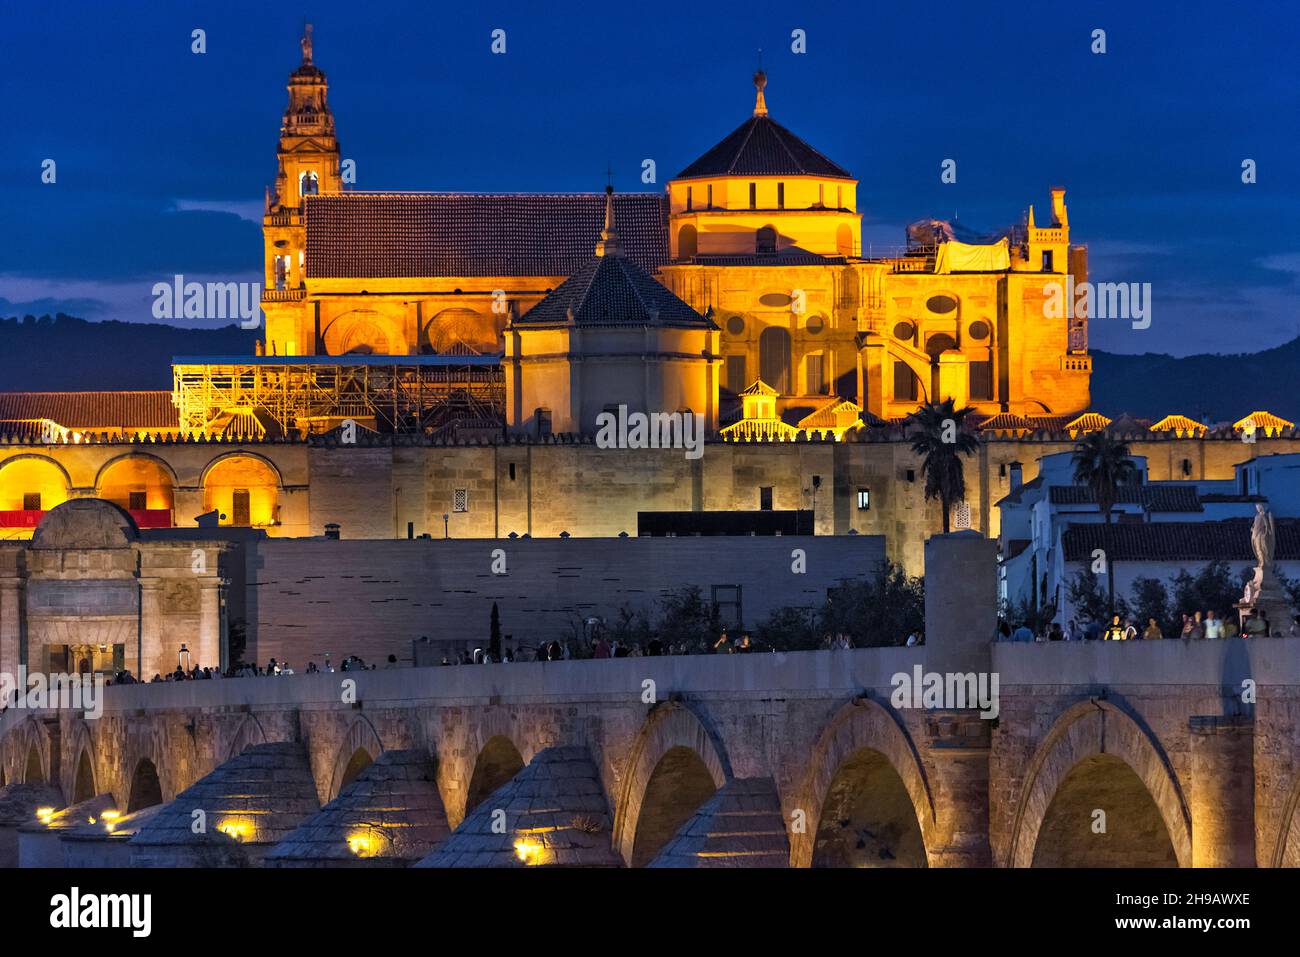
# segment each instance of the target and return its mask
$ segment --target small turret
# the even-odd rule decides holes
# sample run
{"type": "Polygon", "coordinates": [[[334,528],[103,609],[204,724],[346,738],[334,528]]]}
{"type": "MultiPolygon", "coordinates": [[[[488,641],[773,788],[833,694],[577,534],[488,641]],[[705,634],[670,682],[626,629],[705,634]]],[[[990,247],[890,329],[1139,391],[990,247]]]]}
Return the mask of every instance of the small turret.
{"type": "Polygon", "coordinates": [[[601,238],[595,246],[595,255],[599,257],[608,256],[618,256],[622,254],[621,243],[615,226],[612,185],[606,185],[606,203],[604,225],[601,234],[601,238]]]}

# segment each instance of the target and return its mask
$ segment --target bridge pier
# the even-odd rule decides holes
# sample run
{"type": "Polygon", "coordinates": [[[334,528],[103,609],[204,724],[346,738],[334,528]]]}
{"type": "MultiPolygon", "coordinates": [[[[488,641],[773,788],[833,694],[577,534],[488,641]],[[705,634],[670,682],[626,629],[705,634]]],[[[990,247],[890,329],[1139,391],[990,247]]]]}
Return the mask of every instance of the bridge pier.
{"type": "Polygon", "coordinates": [[[1192,819],[1192,862],[1194,867],[1256,867],[1255,820],[1254,722],[1251,716],[1231,716],[1192,716],[1189,721],[1191,744],[1190,810],[1192,819]]]}
{"type": "MultiPolygon", "coordinates": [[[[972,530],[930,537],[925,544],[926,578],[925,607],[925,671],[945,675],[975,675],[974,688],[986,688],[996,696],[999,686],[992,683],[992,642],[997,622],[997,543],[972,530]]],[[[989,835],[989,769],[994,715],[983,717],[976,701],[963,708],[951,707],[927,712],[925,723],[929,754],[936,774],[935,829],[926,854],[932,867],[988,867],[993,863],[989,835]]]]}

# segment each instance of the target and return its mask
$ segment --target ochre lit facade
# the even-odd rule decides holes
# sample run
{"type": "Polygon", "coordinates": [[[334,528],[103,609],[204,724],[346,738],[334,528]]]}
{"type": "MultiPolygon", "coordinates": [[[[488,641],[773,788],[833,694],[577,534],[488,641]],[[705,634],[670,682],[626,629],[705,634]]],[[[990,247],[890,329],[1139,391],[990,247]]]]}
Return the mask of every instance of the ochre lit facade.
{"type": "MultiPolygon", "coordinates": [[[[997,268],[949,270],[940,251],[946,243],[915,241],[883,255],[862,249],[856,178],[771,118],[760,72],[753,116],[669,182],[665,193],[618,196],[618,223],[631,258],[699,313],[710,315],[720,330],[717,374],[659,389],[675,409],[733,408],[738,394],[759,378],[779,392],[778,411],[793,425],[837,397],[853,401],[872,417],[889,420],[904,416],[926,401],[951,398],[986,415],[1071,416],[1088,409],[1090,365],[1085,318],[1044,318],[1047,283],[1086,279],[1086,248],[1071,244],[1064,189],[1053,189],[1046,212],[1010,230],[997,268]]],[[[488,355],[502,353],[507,325],[526,314],[577,270],[598,237],[602,196],[589,195],[364,193],[347,190],[324,75],[314,64],[307,44],[303,64],[291,74],[274,190],[269,190],[264,220],[266,355],[443,355],[459,350],[488,355]]],[[[527,413],[507,417],[514,428],[538,409],[567,402],[541,395],[557,381],[552,367],[530,388],[527,413]]],[[[566,341],[556,349],[582,348],[566,341]]]]}
{"type": "Polygon", "coordinates": [[[275,537],[314,536],[336,523],[343,538],[638,536],[644,513],[675,513],[684,522],[716,512],[809,514],[815,535],[884,535],[889,556],[919,573],[925,540],[941,526],[900,420],[921,402],[941,396],[970,403],[981,448],[965,465],[970,527],[996,537],[999,501],[1016,472],[1031,481],[1040,456],[1069,449],[1083,431],[1110,427],[1148,460],[1150,480],[1232,478],[1237,462],[1300,448],[1294,425],[1258,410],[1232,426],[1211,427],[1175,413],[1158,422],[1116,421],[1089,412],[1086,320],[1043,319],[1044,284],[1086,274],[1086,250],[1071,244],[1063,191],[997,243],[923,242],[884,257],[860,249],[857,179],[769,117],[763,89],[741,126],[671,180],[665,193],[506,194],[370,193],[348,189],[324,78],[305,43],[304,62],[291,74],[275,179],[265,214],[266,334],[261,356],[202,359],[177,365],[174,392],[0,394],[0,539],[29,539],[46,513],[67,500],[102,497],[126,509],[141,529],[215,524],[260,529],[275,537]],[[632,411],[701,413],[706,425],[702,457],[690,459],[679,450],[599,448],[593,440],[595,415],[620,404],[632,411]],[[955,264],[1001,264],[1006,268],[962,271],[955,264]],[[431,395],[449,411],[426,416],[431,395]],[[329,398],[304,409],[305,395],[329,398]]]}

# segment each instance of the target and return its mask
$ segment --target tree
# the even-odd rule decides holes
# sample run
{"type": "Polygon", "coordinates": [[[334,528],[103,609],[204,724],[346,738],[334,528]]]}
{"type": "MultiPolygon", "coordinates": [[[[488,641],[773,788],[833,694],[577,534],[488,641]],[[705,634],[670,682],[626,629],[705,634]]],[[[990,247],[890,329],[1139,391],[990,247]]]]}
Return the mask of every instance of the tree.
{"type": "Polygon", "coordinates": [[[978,439],[964,428],[965,419],[973,410],[969,406],[955,411],[953,399],[947,399],[940,403],[926,403],[908,418],[908,422],[918,428],[911,436],[911,450],[922,458],[922,471],[925,477],[925,499],[929,501],[938,498],[942,508],[942,529],[945,534],[950,531],[950,517],[953,504],[965,499],[964,465],[960,456],[973,454],[978,448],[978,439]]]}
{"type": "Polygon", "coordinates": [[[1102,430],[1085,433],[1077,443],[1072,456],[1074,481],[1089,488],[1102,513],[1105,527],[1105,568],[1107,577],[1108,607],[1112,615],[1116,609],[1114,587],[1114,551],[1112,547],[1111,518],[1112,510],[1118,499],[1120,487],[1136,484],[1140,481],[1140,473],[1131,458],[1128,445],[1102,430]]]}
{"type": "MultiPolygon", "coordinates": [[[[1245,582],[1233,576],[1230,566],[1225,561],[1216,560],[1209,562],[1194,575],[1181,568],[1173,580],[1172,612],[1176,615],[1212,610],[1222,619],[1228,619],[1233,613],[1235,604],[1242,596],[1245,582]]],[[[1246,571],[1242,577],[1250,576],[1250,571],[1246,571]]]]}
{"type": "Polygon", "coordinates": [[[815,650],[820,645],[815,626],[816,613],[813,609],[787,606],[774,610],[766,621],[757,626],[755,638],[757,645],[763,650],[772,649],[778,651],[815,650]]]}
{"type": "Polygon", "coordinates": [[[1127,604],[1122,597],[1117,600],[1103,595],[1094,572],[1089,569],[1077,573],[1074,578],[1066,581],[1066,593],[1078,619],[1108,625],[1111,615],[1118,614],[1123,618],[1128,614],[1127,604]]]}
{"type": "Polygon", "coordinates": [[[921,633],[924,629],[924,581],[921,577],[908,576],[900,565],[885,560],[879,564],[871,576],[842,584],[830,590],[820,617],[821,635],[849,634],[856,647],[896,646],[904,644],[909,634],[914,631],[921,633]]]}
{"type": "Polygon", "coordinates": [[[704,599],[700,587],[691,586],[666,595],[660,602],[660,620],[654,630],[663,644],[672,646],[683,642],[689,647],[711,650],[720,630],[720,620],[716,606],[704,599]]]}
{"type": "Polygon", "coordinates": [[[1133,584],[1131,603],[1135,626],[1140,630],[1145,629],[1148,619],[1154,619],[1165,637],[1177,637],[1181,629],[1181,624],[1170,612],[1168,590],[1162,580],[1144,576],[1136,578],[1133,584]]]}
{"type": "Polygon", "coordinates": [[[1026,625],[1036,636],[1045,633],[1056,615],[1057,609],[1055,604],[1051,602],[1040,604],[1032,598],[1023,598],[1013,602],[1004,602],[1001,611],[1002,617],[1009,623],[1026,625]]]}
{"type": "Polygon", "coordinates": [[[490,620],[490,633],[488,647],[489,653],[494,661],[501,661],[501,631],[498,604],[494,602],[491,609],[490,620]]]}
{"type": "Polygon", "coordinates": [[[825,646],[825,638],[844,633],[852,639],[855,647],[902,646],[911,632],[924,633],[924,578],[908,576],[900,566],[884,560],[869,577],[845,581],[830,590],[820,609],[810,606],[788,606],[776,609],[756,630],[757,644],[765,650],[814,650],[825,646]]]}

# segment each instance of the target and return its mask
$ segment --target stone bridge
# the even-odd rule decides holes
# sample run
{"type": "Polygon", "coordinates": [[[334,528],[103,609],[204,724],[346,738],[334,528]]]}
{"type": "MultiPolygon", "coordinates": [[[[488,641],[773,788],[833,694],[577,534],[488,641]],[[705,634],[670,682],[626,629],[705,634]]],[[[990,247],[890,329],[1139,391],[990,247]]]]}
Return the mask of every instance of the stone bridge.
{"type": "Polygon", "coordinates": [[[927,542],[926,644],[917,647],[436,667],[119,686],[106,689],[103,715],[10,708],[0,718],[0,813],[29,801],[15,840],[24,863],[85,865],[484,866],[541,864],[619,866],[1297,866],[1300,857],[1300,639],[1002,644],[988,641],[996,619],[993,543],[971,532],[927,542]],[[996,696],[978,701],[954,695],[964,674],[996,696]],[[948,695],[899,695],[902,678],[923,689],[936,678],[948,695]]]}
{"type": "MultiPolygon", "coordinates": [[[[994,645],[991,670],[999,676],[999,715],[990,721],[971,709],[894,707],[893,676],[936,669],[935,647],[447,667],[127,686],[107,689],[104,716],[10,710],[0,718],[0,762],[4,783],[52,782],[72,805],[106,794],[128,820],[158,805],[204,810],[215,833],[205,844],[175,833],[142,859],[140,850],[168,809],[128,833],[135,863],[211,863],[214,843],[240,844],[245,864],[302,844],[312,815],[390,766],[386,753],[429,769],[411,832],[432,838],[411,845],[444,864],[553,863],[1004,866],[1055,865],[1293,866],[1300,863],[1300,639],[994,645]],[[252,775],[253,786],[220,788],[222,774],[252,775]],[[270,758],[260,776],[246,768],[260,751],[270,758]],[[1242,682],[1253,681],[1255,703],[1242,703],[1242,682]]],[[[318,824],[318,856],[364,863],[369,843],[318,824]]],[[[408,864],[415,854],[400,841],[369,859],[408,864]]],[[[365,819],[372,831],[394,822],[365,819]]]]}

